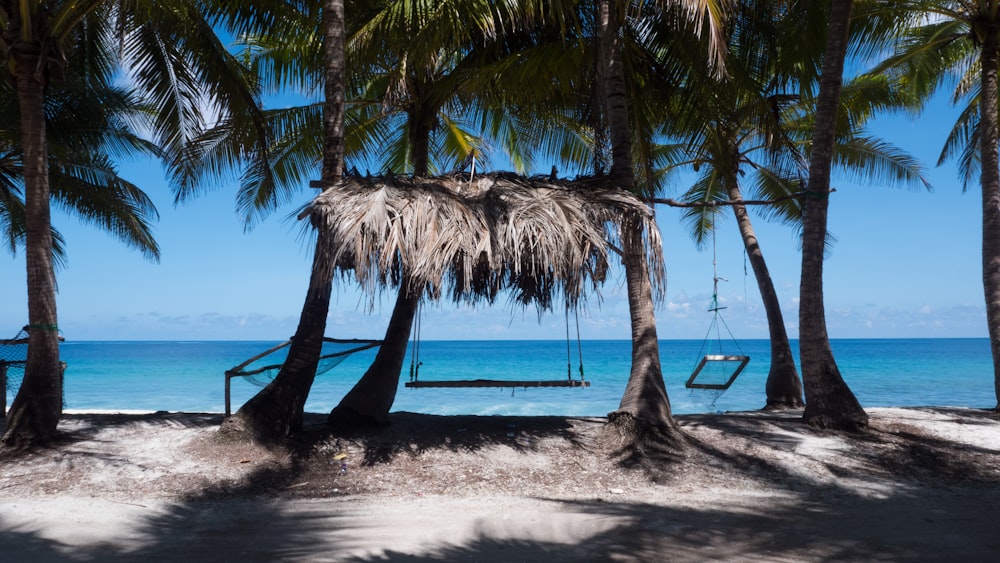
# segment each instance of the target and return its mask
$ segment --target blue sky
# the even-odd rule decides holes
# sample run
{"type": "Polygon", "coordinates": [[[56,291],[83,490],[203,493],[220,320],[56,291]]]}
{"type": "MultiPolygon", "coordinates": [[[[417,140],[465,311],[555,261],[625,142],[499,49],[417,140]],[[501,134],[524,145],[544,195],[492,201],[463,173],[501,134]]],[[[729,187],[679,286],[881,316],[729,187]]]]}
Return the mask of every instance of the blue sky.
{"type": "MultiPolygon", "coordinates": [[[[283,340],[294,332],[306,287],[312,250],[291,215],[316,192],[304,186],[298,199],[247,232],[235,214],[235,186],[223,186],[176,208],[157,162],[123,163],[123,175],[141,186],[153,199],[162,214],[154,229],[162,250],[162,261],[153,264],[105,234],[57,211],[52,222],[68,239],[68,265],[57,273],[59,324],[65,338],[73,340],[283,340]]],[[[836,193],[830,199],[830,231],[838,238],[825,264],[825,299],[829,334],[835,338],[987,337],[980,268],[981,216],[978,186],[964,194],[954,166],[932,167],[956,112],[941,100],[920,117],[883,117],[877,122],[873,132],[911,152],[925,164],[935,191],[856,184],[835,178],[836,193]]],[[[660,206],[657,210],[668,271],[667,299],[656,311],[660,338],[703,339],[711,321],[712,250],[698,251],[679,222],[680,210],[660,206]]],[[[493,307],[458,307],[445,303],[424,307],[423,337],[429,339],[562,339],[566,331],[562,313],[538,317],[533,309],[513,310],[503,302],[493,307]]],[[[719,276],[729,279],[719,286],[724,318],[737,339],[767,338],[766,322],[753,276],[745,262],[734,219],[722,221],[717,237],[719,276]]],[[[755,226],[781,300],[790,337],[797,337],[797,299],[801,256],[793,230],[757,219],[755,226]]],[[[393,296],[385,296],[372,310],[351,283],[336,282],[327,335],[344,338],[380,338],[386,325],[393,296]]],[[[626,339],[630,336],[623,278],[619,273],[611,278],[579,319],[584,339],[626,339]]],[[[8,298],[0,313],[0,330],[12,338],[27,321],[24,252],[0,255],[0,290],[8,298]]],[[[666,195],[677,196],[685,186],[675,183],[666,195]]]]}

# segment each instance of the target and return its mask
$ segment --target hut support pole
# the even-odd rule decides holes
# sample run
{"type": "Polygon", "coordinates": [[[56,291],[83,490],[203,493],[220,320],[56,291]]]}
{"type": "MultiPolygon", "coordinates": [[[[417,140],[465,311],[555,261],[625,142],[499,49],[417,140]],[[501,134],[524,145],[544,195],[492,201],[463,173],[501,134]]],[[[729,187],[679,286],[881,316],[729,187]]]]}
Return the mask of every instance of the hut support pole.
{"type": "Polygon", "coordinates": [[[225,375],[225,416],[228,417],[231,415],[231,380],[232,376],[227,372],[225,375]]]}
{"type": "Polygon", "coordinates": [[[4,360],[0,360],[0,418],[6,418],[6,410],[7,404],[6,400],[7,388],[7,362],[4,360]]]}

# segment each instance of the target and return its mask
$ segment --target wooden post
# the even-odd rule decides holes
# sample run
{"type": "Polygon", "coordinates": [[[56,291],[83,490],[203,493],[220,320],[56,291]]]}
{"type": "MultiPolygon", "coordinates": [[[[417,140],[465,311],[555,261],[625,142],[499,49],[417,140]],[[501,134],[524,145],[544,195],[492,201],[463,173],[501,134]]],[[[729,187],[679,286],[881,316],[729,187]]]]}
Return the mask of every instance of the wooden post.
{"type": "Polygon", "coordinates": [[[231,413],[231,394],[230,396],[231,378],[232,376],[227,372],[225,375],[225,416],[229,417],[231,413]]]}
{"type": "Polygon", "coordinates": [[[6,360],[0,360],[0,418],[6,418],[6,409],[7,405],[6,401],[7,387],[7,364],[6,360]]]}

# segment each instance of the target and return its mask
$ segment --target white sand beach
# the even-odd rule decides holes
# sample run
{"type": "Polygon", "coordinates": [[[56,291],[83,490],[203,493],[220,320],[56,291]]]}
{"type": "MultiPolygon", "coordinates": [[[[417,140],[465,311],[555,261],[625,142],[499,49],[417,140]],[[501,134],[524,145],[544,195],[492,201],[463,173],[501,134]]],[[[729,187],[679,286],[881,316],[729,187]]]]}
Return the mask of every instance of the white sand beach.
{"type": "Polygon", "coordinates": [[[858,436],[819,431],[801,424],[798,412],[678,416],[690,442],[683,459],[665,460],[662,468],[619,468],[595,445],[601,418],[436,416],[396,413],[390,427],[364,434],[340,435],[327,431],[319,415],[308,416],[305,435],[288,451],[272,451],[250,444],[221,443],[216,432],[222,415],[186,413],[70,413],[62,422],[63,440],[50,449],[22,455],[3,452],[0,480],[0,551],[5,561],[661,561],[748,560],[759,561],[848,560],[989,561],[1000,549],[996,515],[1000,500],[1000,420],[995,412],[954,408],[870,408],[872,432],[858,436]]]}

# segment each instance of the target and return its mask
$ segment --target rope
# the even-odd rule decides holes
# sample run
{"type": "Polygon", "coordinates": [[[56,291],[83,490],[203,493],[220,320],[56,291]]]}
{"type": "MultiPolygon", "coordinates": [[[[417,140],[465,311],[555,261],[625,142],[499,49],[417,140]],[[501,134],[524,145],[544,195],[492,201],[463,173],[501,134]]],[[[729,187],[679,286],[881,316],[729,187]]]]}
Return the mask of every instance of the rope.
{"type": "Polygon", "coordinates": [[[585,378],[583,361],[582,352],[582,345],[580,336],[579,319],[579,312],[577,308],[573,311],[575,312],[576,327],[577,339],[579,364],[579,370],[580,380],[584,382],[585,378]]]}
{"type": "Polygon", "coordinates": [[[712,232],[713,252],[713,291],[711,307],[708,311],[715,312],[718,316],[718,311],[726,307],[719,307],[718,300],[718,281],[728,281],[727,279],[719,277],[717,271],[717,255],[716,230],[713,224],[712,232]]]}
{"type": "Polygon", "coordinates": [[[569,304],[567,303],[565,311],[566,340],[567,358],[567,379],[572,381],[571,358],[570,331],[569,322],[569,304]]]}
{"type": "Polygon", "coordinates": [[[410,376],[410,381],[417,381],[419,376],[419,369],[420,365],[419,358],[419,352],[421,337],[421,321],[422,319],[421,304],[419,300],[416,309],[412,342],[412,346],[413,351],[411,355],[410,376]]]}

